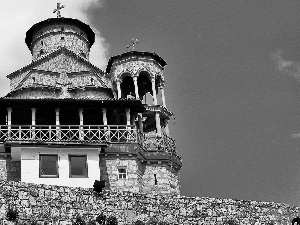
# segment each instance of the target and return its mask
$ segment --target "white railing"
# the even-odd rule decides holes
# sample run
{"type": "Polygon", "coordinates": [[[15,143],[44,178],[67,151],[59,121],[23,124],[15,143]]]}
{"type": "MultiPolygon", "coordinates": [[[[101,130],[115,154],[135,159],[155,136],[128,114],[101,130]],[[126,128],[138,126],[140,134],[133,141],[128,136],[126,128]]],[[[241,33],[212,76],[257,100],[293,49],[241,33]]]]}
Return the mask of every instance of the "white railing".
{"type": "Polygon", "coordinates": [[[8,126],[8,124],[0,127],[0,141],[13,142],[60,142],[83,143],[137,143],[138,138],[137,137],[138,133],[137,132],[136,126],[116,125],[60,125],[58,126],[54,125],[50,126],[40,125],[20,125],[22,126],[14,125],[8,126]]]}

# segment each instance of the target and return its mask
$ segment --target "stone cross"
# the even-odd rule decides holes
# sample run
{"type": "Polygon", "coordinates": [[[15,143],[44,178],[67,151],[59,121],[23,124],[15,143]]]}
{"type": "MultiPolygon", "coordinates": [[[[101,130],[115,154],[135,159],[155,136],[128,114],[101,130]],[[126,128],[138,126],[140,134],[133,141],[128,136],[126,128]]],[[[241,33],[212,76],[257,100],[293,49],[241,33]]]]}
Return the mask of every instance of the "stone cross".
{"type": "Polygon", "coordinates": [[[62,3],[57,3],[57,8],[53,10],[53,13],[57,13],[57,18],[61,18],[60,10],[64,8],[66,6],[62,5],[60,4],[62,3]]]}
{"type": "Polygon", "coordinates": [[[134,38],[133,39],[132,37],[131,42],[127,47],[128,48],[132,48],[132,52],[134,49],[135,44],[139,43],[138,42],[138,40],[134,38]]]}

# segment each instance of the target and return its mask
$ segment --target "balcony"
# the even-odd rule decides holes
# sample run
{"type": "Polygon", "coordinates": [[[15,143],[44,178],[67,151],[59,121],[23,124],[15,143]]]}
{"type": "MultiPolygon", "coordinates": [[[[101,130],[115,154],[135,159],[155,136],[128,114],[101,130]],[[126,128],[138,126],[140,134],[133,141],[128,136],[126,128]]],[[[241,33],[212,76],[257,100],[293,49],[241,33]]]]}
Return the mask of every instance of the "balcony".
{"type": "Polygon", "coordinates": [[[0,142],[14,143],[55,144],[88,144],[93,145],[127,143],[138,143],[147,153],[156,152],[165,152],[177,157],[175,141],[170,137],[164,134],[157,136],[139,132],[136,126],[130,125],[54,125],[50,126],[44,125],[0,125],[0,142]]]}
{"type": "Polygon", "coordinates": [[[137,130],[135,126],[101,125],[54,125],[50,126],[40,125],[24,125],[20,126],[16,125],[6,126],[1,125],[0,128],[0,141],[12,143],[64,143],[77,144],[81,143],[92,144],[124,143],[137,143],[138,138],[138,134],[137,130]]]}

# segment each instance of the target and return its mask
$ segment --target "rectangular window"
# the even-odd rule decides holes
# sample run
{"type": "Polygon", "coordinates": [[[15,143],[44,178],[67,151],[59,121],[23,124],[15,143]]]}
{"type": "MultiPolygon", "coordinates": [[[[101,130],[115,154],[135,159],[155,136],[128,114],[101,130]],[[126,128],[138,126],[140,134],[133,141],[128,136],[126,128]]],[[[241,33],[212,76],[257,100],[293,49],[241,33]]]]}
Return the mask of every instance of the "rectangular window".
{"type": "Polygon", "coordinates": [[[118,175],[119,179],[126,179],[127,177],[127,171],[126,167],[119,167],[118,169],[119,177],[118,175]]]}
{"type": "Polygon", "coordinates": [[[87,156],[85,155],[73,155],[69,156],[69,171],[70,177],[74,178],[79,177],[77,178],[87,177],[88,172],[87,169],[87,156]]]}
{"type": "Polygon", "coordinates": [[[39,174],[40,178],[51,178],[55,177],[55,178],[59,177],[58,170],[58,155],[48,155],[44,154],[46,155],[40,155],[39,160],[39,174]]]}

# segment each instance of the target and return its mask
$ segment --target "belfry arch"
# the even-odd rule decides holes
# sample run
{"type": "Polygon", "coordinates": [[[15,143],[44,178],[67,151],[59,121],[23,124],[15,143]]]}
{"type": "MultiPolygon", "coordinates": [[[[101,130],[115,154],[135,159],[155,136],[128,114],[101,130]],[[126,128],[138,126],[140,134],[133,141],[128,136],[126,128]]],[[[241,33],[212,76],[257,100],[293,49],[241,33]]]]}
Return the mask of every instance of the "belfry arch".
{"type": "Polygon", "coordinates": [[[149,73],[144,71],[141,71],[138,75],[137,81],[139,93],[139,97],[142,101],[146,94],[146,93],[151,92],[149,93],[153,96],[152,86],[151,82],[151,78],[149,73]]]}
{"type": "Polygon", "coordinates": [[[120,85],[121,91],[121,98],[126,98],[128,96],[135,96],[135,90],[133,78],[129,75],[131,74],[126,74],[122,75],[123,77],[123,78],[120,85]]]}

